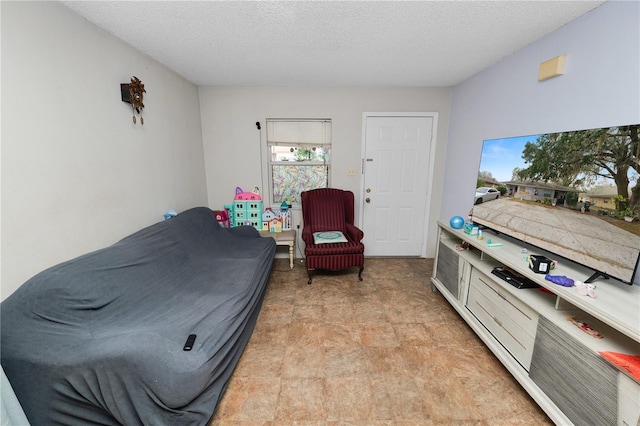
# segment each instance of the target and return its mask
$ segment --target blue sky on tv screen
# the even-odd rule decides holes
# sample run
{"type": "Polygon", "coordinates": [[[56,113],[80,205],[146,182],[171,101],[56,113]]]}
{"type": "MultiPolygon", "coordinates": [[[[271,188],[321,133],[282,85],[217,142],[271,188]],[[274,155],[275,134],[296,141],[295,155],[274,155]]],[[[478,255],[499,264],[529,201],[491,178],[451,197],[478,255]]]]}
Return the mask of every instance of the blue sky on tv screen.
{"type": "MultiPolygon", "coordinates": [[[[512,181],[514,167],[525,168],[528,166],[522,158],[522,154],[525,144],[528,142],[535,144],[540,135],[525,136],[485,140],[483,144],[479,170],[481,172],[490,172],[494,179],[499,182],[512,181]]],[[[591,187],[606,184],[614,184],[611,179],[601,177],[586,186],[591,187]]],[[[630,183],[634,183],[634,170],[630,167],[629,172],[630,183]]]]}
{"type": "Polygon", "coordinates": [[[485,172],[490,172],[495,180],[502,182],[512,180],[513,169],[517,167],[521,168],[525,168],[526,166],[522,157],[522,153],[526,142],[535,143],[539,135],[531,135],[529,136],[515,137],[499,139],[484,140],[479,170],[485,172]]]}

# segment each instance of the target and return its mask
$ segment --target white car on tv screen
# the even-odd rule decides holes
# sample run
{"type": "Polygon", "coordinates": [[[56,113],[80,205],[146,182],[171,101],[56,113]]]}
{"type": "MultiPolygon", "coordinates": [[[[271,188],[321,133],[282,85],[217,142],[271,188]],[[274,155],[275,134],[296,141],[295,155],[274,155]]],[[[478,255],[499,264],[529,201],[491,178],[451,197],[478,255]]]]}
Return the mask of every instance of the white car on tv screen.
{"type": "Polygon", "coordinates": [[[488,187],[480,187],[476,189],[475,195],[475,199],[474,204],[480,204],[487,201],[498,199],[500,195],[500,193],[497,189],[488,187]]]}

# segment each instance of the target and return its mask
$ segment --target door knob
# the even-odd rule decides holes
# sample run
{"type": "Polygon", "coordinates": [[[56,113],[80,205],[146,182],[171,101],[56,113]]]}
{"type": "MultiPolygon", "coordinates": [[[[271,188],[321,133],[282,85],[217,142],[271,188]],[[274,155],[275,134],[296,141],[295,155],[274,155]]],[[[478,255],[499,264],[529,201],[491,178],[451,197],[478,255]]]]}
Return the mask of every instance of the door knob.
{"type": "Polygon", "coordinates": [[[365,200],[366,203],[370,203],[370,201],[371,201],[369,197],[368,196],[365,200]]]}

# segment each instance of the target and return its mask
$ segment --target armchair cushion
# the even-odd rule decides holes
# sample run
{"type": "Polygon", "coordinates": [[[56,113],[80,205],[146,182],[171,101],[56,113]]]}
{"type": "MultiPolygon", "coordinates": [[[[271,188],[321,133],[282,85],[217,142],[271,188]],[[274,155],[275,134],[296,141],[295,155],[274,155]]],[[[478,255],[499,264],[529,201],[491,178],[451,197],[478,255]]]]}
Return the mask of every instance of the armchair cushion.
{"type": "MultiPolygon", "coordinates": [[[[364,245],[359,242],[348,241],[344,243],[326,244],[320,244],[318,245],[314,244],[306,246],[305,251],[307,258],[315,256],[325,256],[351,254],[360,254],[364,253],[364,245]]],[[[313,263],[312,261],[307,263],[313,263]]]]}
{"type": "Polygon", "coordinates": [[[314,240],[314,244],[327,244],[344,243],[348,242],[344,235],[341,231],[325,231],[321,232],[317,232],[313,233],[314,240]]]}

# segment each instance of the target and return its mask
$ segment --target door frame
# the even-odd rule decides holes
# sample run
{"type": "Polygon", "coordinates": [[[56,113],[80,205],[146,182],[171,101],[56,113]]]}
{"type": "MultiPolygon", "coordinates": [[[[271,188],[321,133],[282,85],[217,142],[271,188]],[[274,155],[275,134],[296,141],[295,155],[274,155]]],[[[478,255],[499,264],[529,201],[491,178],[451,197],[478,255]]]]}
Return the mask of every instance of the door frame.
{"type": "Polygon", "coordinates": [[[363,112],[362,116],[361,147],[361,171],[359,205],[359,223],[364,224],[364,195],[365,177],[364,177],[366,154],[366,132],[367,118],[382,117],[417,117],[432,118],[433,125],[431,142],[428,152],[429,157],[427,166],[428,168],[427,188],[426,200],[427,204],[424,209],[424,232],[420,257],[426,258],[428,235],[429,232],[430,208],[433,204],[431,200],[433,192],[433,180],[437,140],[438,112],[363,112]]]}

